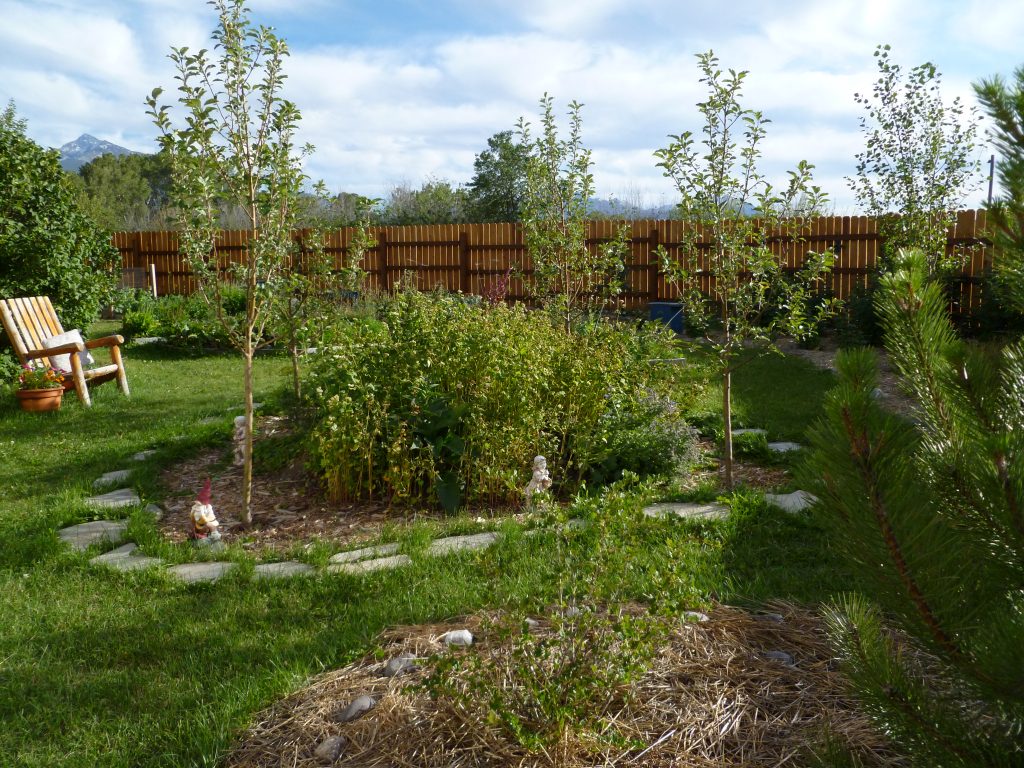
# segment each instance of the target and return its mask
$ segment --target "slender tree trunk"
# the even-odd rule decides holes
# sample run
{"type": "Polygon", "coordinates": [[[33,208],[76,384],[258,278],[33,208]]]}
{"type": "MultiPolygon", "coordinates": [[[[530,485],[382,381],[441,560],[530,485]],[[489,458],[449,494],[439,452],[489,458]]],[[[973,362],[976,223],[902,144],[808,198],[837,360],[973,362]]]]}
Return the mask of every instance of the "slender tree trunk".
{"type": "Polygon", "coordinates": [[[293,341],[291,345],[291,351],[294,385],[294,393],[297,403],[301,398],[301,384],[299,358],[299,351],[297,343],[293,341]]]}
{"type": "Polygon", "coordinates": [[[250,527],[252,523],[253,434],[253,354],[252,333],[251,328],[243,351],[244,359],[245,415],[246,420],[245,431],[243,473],[243,513],[242,522],[245,527],[250,527]]]}
{"type": "Polygon", "coordinates": [[[725,484],[727,491],[733,491],[733,441],[731,423],[731,368],[726,368],[723,373],[722,381],[723,391],[724,450],[725,484]]]}

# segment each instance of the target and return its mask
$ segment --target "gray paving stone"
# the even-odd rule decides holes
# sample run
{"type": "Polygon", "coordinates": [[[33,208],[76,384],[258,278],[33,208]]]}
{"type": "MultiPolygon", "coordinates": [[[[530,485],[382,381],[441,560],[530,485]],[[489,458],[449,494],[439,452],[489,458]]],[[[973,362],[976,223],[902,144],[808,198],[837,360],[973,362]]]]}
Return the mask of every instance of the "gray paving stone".
{"type": "Polygon", "coordinates": [[[139,505],[141,501],[139,497],[135,491],[131,489],[119,489],[107,493],[85,499],[85,504],[91,508],[96,509],[113,509],[139,505]]]}
{"type": "Polygon", "coordinates": [[[725,519],[729,513],[729,508],[721,504],[713,503],[689,503],[659,503],[648,506],[643,510],[646,516],[654,518],[668,518],[673,516],[686,519],[725,519]]]}
{"type": "Polygon", "coordinates": [[[315,572],[315,568],[308,564],[295,561],[286,561],[282,562],[267,563],[255,565],[254,574],[256,578],[265,579],[290,578],[295,576],[310,575],[315,572]]]}
{"type": "Polygon", "coordinates": [[[767,444],[768,449],[777,453],[784,453],[801,450],[803,447],[800,443],[781,441],[779,442],[771,442],[767,444]]]}
{"type": "Polygon", "coordinates": [[[748,434],[759,435],[766,435],[768,434],[767,430],[759,428],[740,428],[732,430],[732,436],[739,436],[748,434]]]}
{"type": "Polygon", "coordinates": [[[106,566],[122,571],[131,571],[140,570],[161,565],[164,560],[154,557],[136,555],[137,545],[133,543],[128,543],[116,549],[91,559],[90,564],[97,566],[106,566]]]}
{"type": "Polygon", "coordinates": [[[134,454],[130,457],[132,461],[139,462],[146,461],[158,452],[154,449],[149,449],[138,452],[134,454]]]}
{"type": "Polygon", "coordinates": [[[100,520],[74,525],[58,531],[59,538],[70,545],[74,551],[85,551],[89,546],[102,542],[120,544],[123,539],[127,525],[127,521],[100,520]]]}
{"type": "Polygon", "coordinates": [[[788,512],[794,513],[799,512],[811,506],[818,499],[813,495],[802,490],[798,490],[787,494],[765,494],[765,500],[769,503],[774,505],[788,512]]]}
{"type": "Polygon", "coordinates": [[[472,535],[456,536],[438,539],[432,542],[428,548],[427,553],[434,556],[448,554],[454,552],[485,549],[493,544],[498,538],[498,534],[493,532],[488,532],[472,535]]]}
{"type": "Polygon", "coordinates": [[[93,486],[94,490],[99,490],[103,488],[118,485],[128,480],[132,474],[132,470],[128,469],[122,469],[106,473],[94,481],[93,486]]]}
{"type": "Polygon", "coordinates": [[[166,337],[139,337],[133,340],[134,345],[147,345],[166,342],[166,337]]]}
{"type": "Polygon", "coordinates": [[[411,564],[410,558],[405,555],[395,555],[393,556],[355,562],[339,563],[328,565],[327,570],[332,573],[346,573],[356,575],[382,570],[391,569],[411,564]]]}
{"type": "Polygon", "coordinates": [[[110,551],[90,559],[90,564],[104,564],[122,558],[130,556],[138,547],[137,543],[130,542],[110,551]]]}
{"type": "Polygon", "coordinates": [[[337,553],[329,558],[329,562],[335,564],[353,562],[366,559],[383,557],[397,553],[399,546],[396,542],[337,553]]]}
{"type": "Polygon", "coordinates": [[[208,582],[218,580],[236,567],[236,563],[228,562],[198,562],[177,565],[169,568],[168,572],[175,578],[187,583],[208,582]]]}
{"type": "Polygon", "coordinates": [[[164,510],[159,504],[151,503],[146,505],[144,511],[151,514],[156,522],[158,522],[164,517],[164,510]]]}

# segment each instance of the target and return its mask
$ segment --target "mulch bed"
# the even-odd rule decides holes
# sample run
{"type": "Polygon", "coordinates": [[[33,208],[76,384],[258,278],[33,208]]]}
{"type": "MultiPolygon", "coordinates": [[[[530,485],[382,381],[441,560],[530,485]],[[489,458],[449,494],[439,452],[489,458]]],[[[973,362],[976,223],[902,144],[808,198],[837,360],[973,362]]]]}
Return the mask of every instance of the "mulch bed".
{"type": "MultiPolygon", "coordinates": [[[[812,612],[787,604],[775,604],[766,609],[777,614],[754,614],[723,605],[710,611],[710,621],[695,623],[675,622],[654,661],[633,687],[633,696],[620,698],[610,711],[616,729],[626,740],[617,744],[571,733],[555,754],[526,751],[488,714],[431,698],[421,685],[424,669],[389,679],[379,674],[387,659],[408,652],[423,660],[443,651],[439,638],[445,631],[468,627],[478,639],[472,648],[456,652],[500,657],[503,647],[493,645],[486,628],[495,615],[476,614],[465,621],[390,629],[379,640],[386,653],[328,673],[259,714],[227,757],[225,768],[311,768],[319,764],[313,752],[326,737],[342,736],[347,744],[336,766],[446,768],[621,765],[710,767],[802,765],[806,762],[808,746],[819,743],[826,725],[833,739],[854,749],[867,766],[902,766],[850,700],[826,642],[821,619],[812,612]],[[352,701],[365,693],[377,699],[376,707],[354,722],[339,724],[337,715],[352,701]],[[789,653],[794,663],[770,657],[771,650],[789,653]]],[[[550,624],[543,619],[533,633],[553,633],[550,624]]]]}

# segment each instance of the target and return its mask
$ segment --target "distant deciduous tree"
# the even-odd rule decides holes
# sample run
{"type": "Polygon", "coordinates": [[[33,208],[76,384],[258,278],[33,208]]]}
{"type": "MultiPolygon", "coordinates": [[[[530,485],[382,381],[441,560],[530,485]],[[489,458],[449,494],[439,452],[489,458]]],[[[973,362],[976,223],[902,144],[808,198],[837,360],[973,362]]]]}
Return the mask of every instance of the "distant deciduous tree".
{"type": "Polygon", "coordinates": [[[418,189],[413,189],[409,184],[402,184],[394,187],[383,202],[376,219],[379,223],[385,225],[421,225],[462,223],[468,221],[468,196],[465,189],[446,180],[429,179],[418,189]]]}
{"type": "Polygon", "coordinates": [[[860,121],[866,148],[857,155],[857,176],[847,180],[865,214],[881,219],[879,230],[885,239],[883,259],[890,262],[903,248],[918,248],[924,253],[930,272],[947,271],[959,265],[961,255],[946,253],[947,229],[955,222],[957,209],[962,206],[965,196],[977,185],[978,161],[974,154],[977,126],[976,109],[965,107],[957,96],[947,107],[940,93],[941,75],[933,64],[926,62],[906,72],[889,58],[890,45],[879,45],[874,53],[880,74],[869,95],[855,94],[855,99],[868,113],[860,121]]]}
{"type": "Polygon", "coordinates": [[[470,218],[475,222],[516,222],[520,220],[526,184],[526,170],[529,147],[522,142],[515,141],[512,130],[500,132],[488,139],[488,148],[479,153],[474,162],[474,176],[468,186],[470,218]]]}

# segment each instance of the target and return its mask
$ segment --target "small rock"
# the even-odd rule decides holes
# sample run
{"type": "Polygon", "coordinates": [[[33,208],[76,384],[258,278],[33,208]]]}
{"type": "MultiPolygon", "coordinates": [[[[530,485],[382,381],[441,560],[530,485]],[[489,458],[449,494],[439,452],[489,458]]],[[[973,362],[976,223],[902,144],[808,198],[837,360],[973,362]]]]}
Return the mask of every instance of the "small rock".
{"type": "Polygon", "coordinates": [[[527,633],[532,633],[538,630],[541,624],[536,620],[531,618],[526,618],[524,623],[525,625],[525,629],[527,633]]]}
{"type": "Polygon", "coordinates": [[[396,657],[389,659],[385,665],[381,673],[382,677],[394,677],[417,668],[417,659],[415,655],[404,653],[396,657]]]}
{"type": "Polygon", "coordinates": [[[352,721],[358,718],[375,707],[377,702],[373,697],[366,695],[361,695],[351,702],[335,719],[337,723],[344,723],[352,721]]]}
{"type": "Polygon", "coordinates": [[[777,453],[785,453],[802,450],[803,446],[799,443],[782,441],[780,442],[771,442],[767,444],[768,449],[777,453]]]}
{"type": "Polygon", "coordinates": [[[460,629],[447,632],[441,635],[439,640],[449,646],[458,646],[467,647],[472,645],[474,639],[472,633],[467,629],[460,629]]]}
{"type": "Polygon", "coordinates": [[[775,613],[763,613],[754,615],[753,618],[757,621],[776,623],[784,623],[784,618],[781,614],[775,613]]]}
{"type": "Polygon", "coordinates": [[[578,617],[584,613],[583,609],[575,605],[571,605],[566,608],[562,613],[563,618],[574,618],[578,617]]]}
{"type": "Polygon", "coordinates": [[[132,474],[132,470],[128,469],[123,469],[106,473],[94,481],[93,486],[94,490],[99,490],[103,488],[119,484],[128,480],[132,474]]]}
{"type": "Polygon", "coordinates": [[[135,453],[131,458],[132,461],[139,462],[145,461],[158,452],[155,450],[145,450],[135,453]]]}
{"type": "Polygon", "coordinates": [[[700,623],[709,621],[710,617],[706,613],[695,611],[685,611],[683,615],[687,621],[700,623]]]}
{"type": "Polygon", "coordinates": [[[339,759],[346,745],[347,741],[343,736],[329,736],[317,746],[314,752],[314,756],[321,764],[328,765],[332,764],[339,759]]]}
{"type": "Polygon", "coordinates": [[[883,390],[877,387],[870,392],[872,398],[877,400],[885,398],[885,394],[883,390]]]}
{"type": "Polygon", "coordinates": [[[792,655],[786,652],[777,650],[764,652],[763,656],[767,659],[778,661],[787,665],[794,665],[794,659],[792,655]]]}

